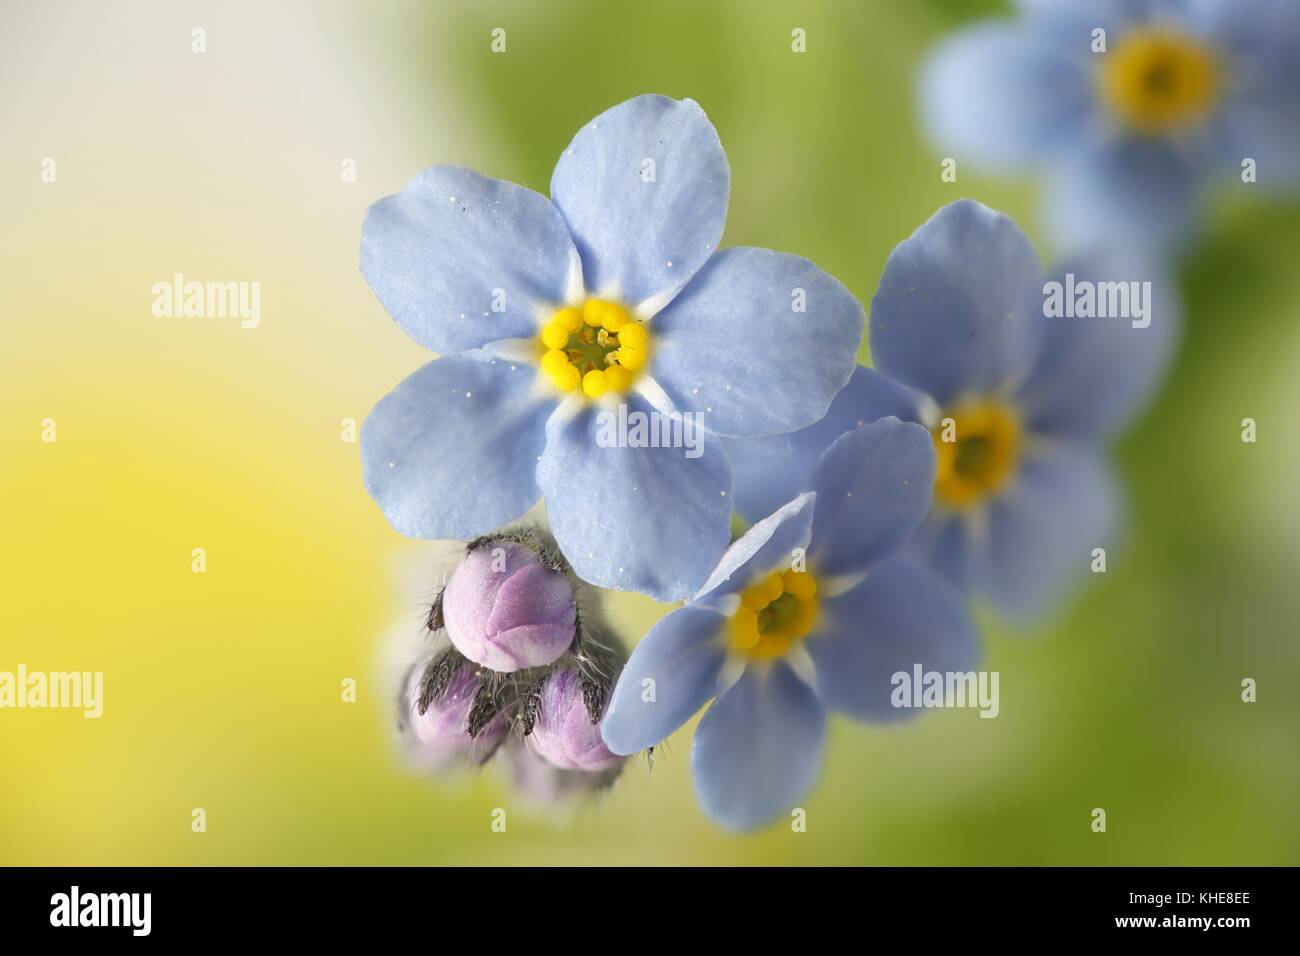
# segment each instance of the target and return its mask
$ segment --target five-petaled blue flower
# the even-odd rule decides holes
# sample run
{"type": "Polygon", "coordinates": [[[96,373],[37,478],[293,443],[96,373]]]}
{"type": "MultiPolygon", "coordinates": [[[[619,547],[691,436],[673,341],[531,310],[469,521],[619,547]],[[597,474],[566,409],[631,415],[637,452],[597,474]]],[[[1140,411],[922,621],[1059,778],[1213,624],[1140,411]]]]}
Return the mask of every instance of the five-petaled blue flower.
{"type": "Polygon", "coordinates": [[[397,386],[370,414],[361,433],[365,485],[396,530],[414,538],[471,538],[517,518],[543,497],[551,530],[578,574],[601,587],[642,591],[661,600],[681,599],[699,587],[728,544],[733,471],[716,436],[755,436],[788,432],[817,422],[850,377],[865,321],[861,306],[839,283],[802,258],[749,247],[715,252],[724,228],[730,173],[718,135],[696,102],[646,95],[618,104],[583,128],[564,151],[553,174],[550,197],[456,167],[435,166],[370,209],[363,228],[361,270],[388,312],[415,341],[441,354],[397,386]],[[653,443],[599,441],[600,414],[621,404],[642,422],[690,412],[707,433],[695,454],[653,443]]]}
{"type": "Polygon", "coordinates": [[[1263,188],[1294,187],[1300,178],[1300,2],[1281,0],[1020,0],[1023,19],[975,26],[948,41],[934,53],[923,72],[922,109],[934,139],[958,158],[1013,170],[1039,165],[1049,169],[1045,212],[1048,226],[1070,249],[1120,237],[1136,244],[1171,245],[1192,232],[1201,188],[1216,175],[1232,175],[1263,188]]]}
{"type": "Polygon", "coordinates": [[[924,565],[894,556],[929,510],[936,458],[929,434],[917,425],[888,418],[845,433],[830,445],[812,468],[808,490],[760,521],[730,547],[700,592],[657,624],[634,651],[613,692],[601,731],[613,752],[626,755],[661,742],[712,698],[716,698],[699,723],[691,752],[699,802],[713,819],[732,829],[753,829],[787,810],[812,787],[821,762],[827,708],[864,720],[889,721],[908,714],[891,703],[893,674],[921,665],[929,670],[960,671],[972,666],[979,650],[975,632],[958,593],[924,565]]]}
{"type": "Polygon", "coordinates": [[[875,369],[858,368],[823,421],[790,435],[727,442],[737,469],[736,506],[742,515],[758,516],[812,484],[810,462],[844,431],[888,415],[930,428],[938,458],[933,509],[912,543],[915,552],[960,588],[982,594],[1013,617],[1037,614],[1118,539],[1120,501],[1104,457],[1104,441],[1128,421],[1160,382],[1180,325],[1180,311],[1172,284],[1135,258],[1096,254],[1060,265],[1045,278],[1032,245],[1010,218],[965,199],[943,208],[891,253],[872,304],[869,337],[875,369]]]}

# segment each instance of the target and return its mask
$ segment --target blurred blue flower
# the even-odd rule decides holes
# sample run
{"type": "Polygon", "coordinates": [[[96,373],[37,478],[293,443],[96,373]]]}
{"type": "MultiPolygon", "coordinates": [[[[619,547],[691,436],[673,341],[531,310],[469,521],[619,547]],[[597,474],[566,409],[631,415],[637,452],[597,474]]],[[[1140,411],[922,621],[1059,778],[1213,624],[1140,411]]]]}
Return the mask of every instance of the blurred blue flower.
{"type": "Polygon", "coordinates": [[[929,509],[936,457],[928,432],[916,425],[887,418],[837,437],[813,467],[806,491],[760,521],[730,547],[698,595],[660,621],[636,647],[613,692],[601,730],[611,751],[625,755],[658,744],[713,698],[698,727],[691,752],[698,799],[708,815],[727,828],[750,830],[789,810],[811,788],[820,767],[827,709],[839,711],[861,720],[892,721],[908,715],[890,703],[892,675],[918,665],[937,671],[966,670],[979,652],[975,631],[957,593],[923,564],[894,557],[929,509]]]}
{"type": "Polygon", "coordinates": [[[1261,188],[1294,187],[1300,179],[1300,3],[1290,0],[1019,0],[1022,18],[976,25],[941,44],[925,65],[922,78],[922,110],[933,139],[959,160],[1007,170],[1047,168],[1046,223],[1067,249],[1085,246],[1118,236],[1167,248],[1190,235],[1197,219],[1201,190],[1216,177],[1247,181],[1245,162],[1261,188]]]}
{"type": "Polygon", "coordinates": [[[1028,616],[1042,611],[1094,562],[1093,548],[1113,548],[1120,525],[1120,498],[1105,460],[1105,444],[1160,385],[1180,328],[1180,306],[1171,282],[1130,254],[1095,254],[1063,263],[1045,277],[1030,243],[1011,219],[965,199],[943,208],[891,253],[872,304],[869,338],[876,371],[859,367],[823,421],[789,435],[727,442],[737,470],[736,508],[751,518],[811,486],[811,463],[842,432],[888,415],[930,428],[938,456],[933,507],[912,544],[915,553],[959,587],[984,595],[1010,616],[1028,616]],[[1085,316],[1104,309],[1129,315],[1085,316]],[[1050,318],[1050,310],[1071,312],[1050,318]]]}
{"type": "Polygon", "coordinates": [[[598,586],[641,591],[662,600],[681,599],[699,587],[729,541],[732,470],[716,436],[775,434],[808,425],[821,418],[851,373],[864,322],[863,308],[840,284],[805,259],[751,247],[714,252],[723,232],[729,189],[729,167],[714,128],[696,102],[646,95],[619,104],[584,127],[563,152],[551,180],[552,198],[453,166],[435,166],[369,209],[362,232],[361,270],[387,311],[414,340],[440,354],[381,400],[365,422],[360,439],[366,487],[396,530],[413,538],[471,538],[515,519],[544,497],[551,529],[577,574],[598,586]],[[688,451],[659,442],[603,441],[601,413],[622,407],[627,420],[703,428],[688,451]]]}

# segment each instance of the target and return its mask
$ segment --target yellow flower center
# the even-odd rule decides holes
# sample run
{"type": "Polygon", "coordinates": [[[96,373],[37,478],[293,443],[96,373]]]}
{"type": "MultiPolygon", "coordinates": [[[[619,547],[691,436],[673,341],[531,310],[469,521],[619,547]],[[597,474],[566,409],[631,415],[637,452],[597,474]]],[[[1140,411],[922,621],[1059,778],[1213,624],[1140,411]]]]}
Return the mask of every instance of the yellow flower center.
{"type": "Polygon", "coordinates": [[[543,328],[540,335],[542,369],[558,390],[565,393],[580,391],[589,398],[596,398],[608,392],[624,392],[631,386],[647,361],[650,336],[644,324],[634,318],[623,305],[595,298],[584,301],[582,308],[566,307],[556,311],[543,328]]]}
{"type": "Polygon", "coordinates": [[[772,573],[741,592],[741,603],[730,621],[730,645],[732,649],[752,659],[769,660],[783,656],[812,630],[819,616],[816,580],[811,573],[793,570],[772,573]]]}
{"type": "Polygon", "coordinates": [[[1221,63],[1214,50],[1194,38],[1160,29],[1142,29],[1122,37],[1115,48],[1105,55],[1098,77],[1101,97],[1126,125],[1143,133],[1160,134],[1190,125],[1206,118],[1217,101],[1222,86],[1221,63]]]}
{"type": "Polygon", "coordinates": [[[998,491],[1006,484],[1018,464],[1022,437],[1019,421],[1012,411],[1002,404],[984,401],[966,404],[946,412],[932,432],[936,455],[935,497],[941,502],[957,508],[969,507],[998,491]]]}

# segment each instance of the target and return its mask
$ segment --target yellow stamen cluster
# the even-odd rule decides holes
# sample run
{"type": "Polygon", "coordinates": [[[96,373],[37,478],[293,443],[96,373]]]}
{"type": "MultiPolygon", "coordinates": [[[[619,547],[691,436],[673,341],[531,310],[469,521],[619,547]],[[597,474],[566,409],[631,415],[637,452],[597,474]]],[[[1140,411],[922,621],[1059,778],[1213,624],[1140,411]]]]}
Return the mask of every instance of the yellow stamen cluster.
{"type": "Polygon", "coordinates": [[[973,402],[947,411],[932,433],[937,459],[935,495],[939,501],[952,507],[963,508],[972,506],[1003,488],[1012,476],[1019,462],[1022,439],[1020,423],[1012,410],[997,402],[973,402]]]}
{"type": "Polygon", "coordinates": [[[543,353],[540,366],[558,390],[566,393],[580,390],[589,398],[597,398],[607,392],[622,392],[630,387],[647,360],[649,337],[646,327],[619,304],[602,299],[587,299],[580,308],[570,306],[558,310],[543,328],[540,337],[543,353]]]}
{"type": "Polygon", "coordinates": [[[730,647],[751,659],[770,660],[783,656],[812,630],[820,614],[816,580],[810,572],[793,570],[772,573],[745,589],[741,594],[741,604],[730,620],[730,647]]]}
{"type": "Polygon", "coordinates": [[[1114,49],[1105,54],[1098,75],[1098,89],[1103,100],[1126,125],[1140,132],[1153,135],[1163,134],[1205,120],[1217,101],[1223,85],[1221,63],[1214,50],[1195,38],[1157,28],[1136,30],[1122,37],[1114,49]]]}

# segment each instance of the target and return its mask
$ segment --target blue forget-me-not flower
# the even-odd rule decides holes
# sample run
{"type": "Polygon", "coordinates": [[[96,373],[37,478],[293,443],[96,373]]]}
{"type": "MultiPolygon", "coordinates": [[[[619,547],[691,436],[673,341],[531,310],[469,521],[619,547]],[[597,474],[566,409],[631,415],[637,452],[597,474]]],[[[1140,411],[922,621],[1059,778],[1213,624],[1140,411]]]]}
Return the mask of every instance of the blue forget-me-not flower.
{"type": "Polygon", "coordinates": [[[985,596],[1007,614],[1020,617],[1039,613],[1097,558],[1093,550],[1111,548],[1118,539],[1122,503],[1105,458],[1106,440],[1132,417],[1160,383],[1180,326],[1180,309],[1171,283],[1130,255],[1119,262],[1114,254],[1084,256],[1043,273],[1032,245],[1010,218],[966,199],[944,207],[891,254],[872,302],[869,338],[875,369],[858,368],[824,420],[790,435],[728,442],[737,470],[736,507],[751,519],[811,485],[811,461],[843,432],[887,415],[919,423],[931,431],[937,456],[933,506],[911,546],[915,552],[958,587],[985,596]]]}
{"type": "Polygon", "coordinates": [[[733,471],[716,436],[754,436],[800,429],[823,417],[835,393],[849,380],[864,323],[863,309],[843,286],[804,259],[754,247],[715,251],[723,233],[730,173],[717,133],[697,103],[646,94],[609,109],[578,132],[554,168],[550,199],[523,187],[452,166],[435,166],[370,209],[363,228],[361,270],[387,311],[414,340],[440,354],[382,398],[363,425],[361,446],[366,487],[397,531],[420,538],[469,539],[519,517],[542,497],[551,530],[579,576],[601,587],[641,591],[661,600],[682,599],[700,586],[728,544],[733,471]],[[680,447],[601,441],[599,413],[623,406],[647,420],[690,413],[704,430],[701,448],[689,456],[680,447]]]}
{"type": "Polygon", "coordinates": [[[977,637],[958,593],[923,564],[895,557],[929,510],[937,458],[928,432],[916,424],[887,418],[847,432],[827,447],[810,472],[809,489],[758,522],[729,548],[703,587],[686,605],[663,618],[636,647],[614,690],[601,729],[611,751],[625,755],[658,744],[712,699],[698,726],[692,749],[693,772],[700,803],[709,816],[733,830],[757,827],[788,810],[812,787],[821,763],[827,710],[834,710],[862,720],[889,721],[909,714],[891,703],[891,675],[918,665],[943,672],[969,669],[978,653],[977,637]]]}
{"type": "Polygon", "coordinates": [[[1280,0],[1019,0],[1019,19],[980,24],[949,39],[935,51],[922,72],[922,108],[934,140],[957,159],[1013,171],[1039,166],[1047,170],[1045,212],[1048,226],[1068,249],[1118,237],[1167,247],[1192,232],[1203,187],[1214,178],[1228,176],[1266,188],[1294,187],[1300,178],[1300,2],[1280,0]]]}

